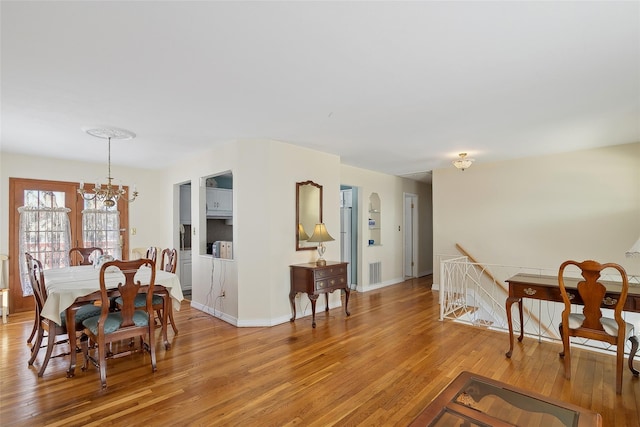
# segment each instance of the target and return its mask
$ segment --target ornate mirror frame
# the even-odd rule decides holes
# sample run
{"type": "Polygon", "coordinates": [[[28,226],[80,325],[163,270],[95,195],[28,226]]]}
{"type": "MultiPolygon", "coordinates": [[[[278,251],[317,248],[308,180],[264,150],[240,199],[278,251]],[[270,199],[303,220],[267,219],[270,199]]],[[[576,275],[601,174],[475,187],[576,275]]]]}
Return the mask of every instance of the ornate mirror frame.
{"type": "Polygon", "coordinates": [[[304,182],[296,182],[296,222],[295,226],[296,246],[296,251],[305,250],[313,250],[317,249],[317,243],[309,243],[305,240],[312,235],[315,225],[322,222],[323,214],[323,186],[309,180],[304,182]]]}

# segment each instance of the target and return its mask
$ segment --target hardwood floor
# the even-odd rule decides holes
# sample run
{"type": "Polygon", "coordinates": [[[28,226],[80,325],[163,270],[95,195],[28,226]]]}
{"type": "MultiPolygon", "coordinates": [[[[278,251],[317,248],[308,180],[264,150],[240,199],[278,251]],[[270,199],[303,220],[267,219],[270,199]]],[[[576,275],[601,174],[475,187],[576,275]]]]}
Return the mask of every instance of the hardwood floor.
{"type": "Polygon", "coordinates": [[[270,328],[238,328],[189,307],[187,300],[175,317],[180,333],[174,337],[169,329],[173,349],[165,351],[159,338],[157,342],[158,371],[152,374],[147,353],[108,361],[107,374],[108,389],[101,391],[98,370],[92,366],[86,373],[78,369],[75,378],[66,378],[67,357],[52,359],[42,379],[37,376],[41,355],[30,369],[27,365],[30,351],[26,341],[32,325],[33,312],[11,315],[8,324],[1,326],[0,375],[0,424],[4,426],[168,425],[319,426],[335,425],[358,426],[407,425],[461,370],[467,370],[594,410],[602,414],[605,426],[637,426],[640,412],[640,381],[625,369],[622,395],[615,395],[615,357],[577,349],[572,352],[573,374],[571,381],[564,380],[562,363],[558,357],[559,343],[542,343],[526,338],[523,344],[516,344],[512,360],[504,357],[509,342],[506,334],[466,325],[438,321],[437,293],[431,291],[430,277],[408,281],[379,290],[365,293],[352,292],[349,307],[352,315],[347,318],[341,308],[317,314],[317,328],[312,330],[310,316],[270,328]]]}

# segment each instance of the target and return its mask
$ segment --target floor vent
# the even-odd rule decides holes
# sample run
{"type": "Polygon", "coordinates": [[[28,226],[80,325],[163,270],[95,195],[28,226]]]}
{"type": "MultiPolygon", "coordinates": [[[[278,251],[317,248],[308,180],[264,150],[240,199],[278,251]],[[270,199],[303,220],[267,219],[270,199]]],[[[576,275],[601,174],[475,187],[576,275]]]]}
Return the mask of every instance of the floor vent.
{"type": "Polygon", "coordinates": [[[381,263],[379,260],[378,262],[370,263],[369,266],[369,272],[370,284],[376,284],[381,282],[381,263]]]}

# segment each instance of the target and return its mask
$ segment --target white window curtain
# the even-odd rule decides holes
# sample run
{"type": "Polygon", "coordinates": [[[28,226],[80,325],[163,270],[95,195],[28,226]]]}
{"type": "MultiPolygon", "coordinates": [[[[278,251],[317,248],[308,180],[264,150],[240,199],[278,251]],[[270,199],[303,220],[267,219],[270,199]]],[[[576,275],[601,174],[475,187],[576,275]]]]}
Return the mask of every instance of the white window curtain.
{"type": "Polygon", "coordinates": [[[29,273],[26,265],[25,252],[27,252],[40,261],[45,269],[68,267],[69,263],[68,251],[70,250],[70,223],[68,215],[70,209],[65,207],[55,208],[21,206],[18,210],[20,214],[19,227],[19,256],[20,278],[24,296],[34,295],[29,278],[29,273]]]}
{"type": "Polygon", "coordinates": [[[117,210],[93,209],[86,209],[82,211],[83,217],[83,239],[85,247],[89,247],[93,246],[102,248],[105,254],[109,254],[116,259],[122,259],[122,249],[120,235],[119,213],[117,210]]]}

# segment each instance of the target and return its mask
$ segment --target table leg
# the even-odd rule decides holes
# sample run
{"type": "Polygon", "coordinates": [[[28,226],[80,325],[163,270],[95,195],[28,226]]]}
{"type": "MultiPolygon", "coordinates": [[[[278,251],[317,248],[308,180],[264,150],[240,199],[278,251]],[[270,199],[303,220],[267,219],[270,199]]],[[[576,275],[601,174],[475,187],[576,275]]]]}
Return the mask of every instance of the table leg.
{"type": "Polygon", "coordinates": [[[296,312],[295,301],[294,301],[296,293],[292,291],[291,293],[290,291],[289,297],[292,310],[292,316],[290,320],[290,322],[294,322],[296,318],[296,312]]]}
{"type": "Polygon", "coordinates": [[[318,295],[316,294],[310,294],[308,296],[311,302],[312,312],[312,327],[315,328],[316,326],[315,318],[316,306],[316,301],[318,297],[318,295]]]}
{"type": "Polygon", "coordinates": [[[66,321],[66,325],[68,336],[68,340],[70,348],[70,364],[67,373],[67,377],[70,378],[75,375],[76,359],[76,346],[77,348],[76,341],[75,316],[76,306],[72,305],[65,311],[66,321]]]}
{"type": "Polygon", "coordinates": [[[345,292],[345,312],[347,316],[350,316],[350,312],[348,310],[348,305],[350,294],[350,290],[348,286],[344,288],[345,292]]]}
{"type": "Polygon", "coordinates": [[[164,342],[165,350],[169,350],[171,348],[171,344],[169,343],[167,335],[168,323],[168,310],[172,310],[171,298],[168,292],[165,289],[163,297],[163,302],[162,325],[162,333],[164,342]]]}
{"type": "Polygon", "coordinates": [[[327,291],[325,294],[326,300],[326,304],[325,311],[328,312],[329,310],[329,294],[327,291]]]}
{"type": "MultiPolygon", "coordinates": [[[[521,306],[522,302],[521,298],[512,297],[508,297],[506,301],[506,310],[508,323],[509,333],[509,338],[510,346],[508,352],[505,354],[507,358],[511,357],[514,345],[514,340],[512,318],[512,314],[511,309],[514,302],[518,302],[520,310],[521,326],[522,324],[522,308],[521,306]]],[[[523,340],[519,337],[519,341],[523,340]]]]}

